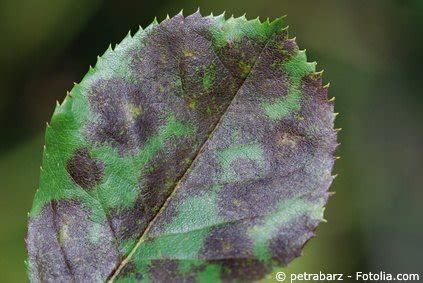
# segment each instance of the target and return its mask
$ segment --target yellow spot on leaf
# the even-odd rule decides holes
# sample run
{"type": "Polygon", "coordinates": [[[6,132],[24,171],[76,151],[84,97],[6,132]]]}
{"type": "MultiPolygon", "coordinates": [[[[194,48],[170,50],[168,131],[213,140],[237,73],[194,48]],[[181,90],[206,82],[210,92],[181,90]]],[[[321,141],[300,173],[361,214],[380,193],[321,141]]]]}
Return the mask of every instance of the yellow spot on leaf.
{"type": "Polygon", "coordinates": [[[288,133],[283,133],[278,139],[277,141],[278,145],[282,146],[286,146],[287,145],[291,147],[295,147],[296,146],[299,139],[297,136],[294,136],[288,133]]]}
{"type": "Polygon", "coordinates": [[[188,108],[195,109],[196,107],[196,103],[198,102],[194,101],[191,101],[188,106],[190,107],[188,108]]]}
{"type": "Polygon", "coordinates": [[[183,55],[186,57],[190,57],[194,56],[194,53],[188,50],[183,50],[183,55]]]}
{"type": "Polygon", "coordinates": [[[137,117],[141,115],[142,114],[142,110],[141,108],[136,106],[133,104],[129,104],[129,111],[132,116],[136,118],[137,117]]]}
{"type": "Polygon", "coordinates": [[[247,75],[250,71],[251,70],[251,66],[250,65],[245,63],[245,62],[242,61],[238,63],[238,66],[240,70],[243,75],[247,75]]]}

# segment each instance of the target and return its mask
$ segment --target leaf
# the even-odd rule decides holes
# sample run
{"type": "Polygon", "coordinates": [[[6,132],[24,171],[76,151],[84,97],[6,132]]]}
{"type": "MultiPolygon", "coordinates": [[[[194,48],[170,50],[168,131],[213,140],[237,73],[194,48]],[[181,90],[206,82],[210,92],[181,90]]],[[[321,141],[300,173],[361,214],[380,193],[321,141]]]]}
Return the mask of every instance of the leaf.
{"type": "Polygon", "coordinates": [[[323,215],[323,209],[329,195],[327,191],[332,181],[333,153],[337,145],[332,102],[327,100],[327,87],[322,86],[321,73],[315,73],[315,63],[307,63],[305,52],[298,49],[294,39],[289,39],[281,17],[272,22],[248,21],[244,17],[225,20],[223,16],[202,17],[198,12],[187,17],[180,14],[159,24],[156,20],[144,30],[140,29],[133,37],[129,34],[113,51],[110,47],[79,84],[75,85],[62,104],[58,105],[47,129],[41,180],[29,218],[29,227],[27,239],[29,276],[31,281],[172,281],[256,280],[266,275],[275,266],[285,265],[300,254],[302,247],[312,236],[323,215]]]}

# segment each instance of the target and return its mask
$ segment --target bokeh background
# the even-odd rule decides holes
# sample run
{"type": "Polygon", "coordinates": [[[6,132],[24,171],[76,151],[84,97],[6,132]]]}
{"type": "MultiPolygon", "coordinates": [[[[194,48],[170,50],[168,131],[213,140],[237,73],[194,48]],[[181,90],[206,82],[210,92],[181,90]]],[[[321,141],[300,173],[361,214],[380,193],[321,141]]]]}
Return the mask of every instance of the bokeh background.
{"type": "Polygon", "coordinates": [[[129,31],[135,32],[139,25],[146,27],[156,15],[160,21],[168,13],[173,16],[183,8],[186,15],[200,7],[203,15],[212,13],[240,16],[246,13],[248,18],[273,18],[286,14],[291,36],[296,36],[301,48],[307,48],[309,60],[318,62],[318,69],[323,69],[326,82],[331,82],[330,95],[336,97],[336,111],[340,113],[335,126],[344,128],[339,137],[341,144],[337,154],[342,157],[336,164],[335,173],[339,174],[331,189],[336,192],[328,204],[325,217],[329,221],[318,228],[317,235],[304,249],[304,256],[293,261],[285,270],[289,272],[324,272],[352,274],[357,271],[413,272],[422,274],[423,258],[423,172],[422,168],[423,124],[423,0],[385,0],[325,1],[217,0],[203,1],[185,0],[123,1],[79,0],[0,0],[0,222],[0,282],[26,282],[24,237],[26,233],[27,217],[38,182],[41,161],[45,123],[49,121],[57,100],[61,101],[74,82],[79,82],[88,69],[107,48],[109,44],[119,43],[129,31]]]}

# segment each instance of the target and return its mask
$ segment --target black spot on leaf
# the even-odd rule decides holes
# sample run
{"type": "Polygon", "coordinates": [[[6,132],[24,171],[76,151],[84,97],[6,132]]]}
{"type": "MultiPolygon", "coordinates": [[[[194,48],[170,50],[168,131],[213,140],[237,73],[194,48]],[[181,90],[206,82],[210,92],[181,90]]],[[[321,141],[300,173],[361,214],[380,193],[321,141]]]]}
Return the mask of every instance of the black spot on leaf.
{"type": "Polygon", "coordinates": [[[208,260],[212,260],[228,258],[246,258],[251,257],[252,253],[252,244],[251,239],[247,238],[246,232],[249,226],[242,222],[238,224],[224,225],[212,228],[209,234],[204,241],[204,245],[203,249],[201,253],[202,257],[208,260]]]}
{"type": "Polygon", "coordinates": [[[36,265],[31,267],[35,276],[32,281],[37,282],[96,282],[101,281],[113,270],[120,258],[112,231],[105,220],[98,223],[90,219],[91,211],[78,200],[54,200],[44,206],[41,212],[42,217],[30,218],[29,223],[30,228],[27,238],[29,258],[36,265]]]}
{"type": "Polygon", "coordinates": [[[89,99],[90,106],[97,118],[87,124],[86,129],[86,134],[90,140],[97,144],[103,144],[111,146],[118,149],[120,154],[125,155],[129,153],[134,154],[138,152],[139,147],[143,146],[148,139],[154,132],[157,127],[158,120],[151,108],[145,101],[145,95],[140,91],[141,87],[133,83],[126,82],[125,80],[115,78],[108,80],[99,80],[91,87],[89,99]]]}
{"type": "Polygon", "coordinates": [[[265,274],[269,273],[271,269],[264,263],[258,260],[252,259],[226,259],[224,260],[215,261],[221,266],[221,270],[220,275],[223,282],[232,282],[236,281],[243,282],[253,282],[262,278],[265,274]]]}
{"type": "Polygon", "coordinates": [[[68,160],[67,165],[67,170],[72,179],[76,184],[85,189],[91,189],[101,182],[104,172],[104,164],[98,159],[92,157],[89,152],[88,148],[81,148],[76,150],[72,158],[68,160]]]}
{"type": "Polygon", "coordinates": [[[191,282],[195,282],[194,274],[189,274],[185,275],[181,273],[178,267],[178,261],[174,260],[153,260],[150,265],[149,271],[151,275],[154,282],[184,282],[188,283],[191,282]]]}

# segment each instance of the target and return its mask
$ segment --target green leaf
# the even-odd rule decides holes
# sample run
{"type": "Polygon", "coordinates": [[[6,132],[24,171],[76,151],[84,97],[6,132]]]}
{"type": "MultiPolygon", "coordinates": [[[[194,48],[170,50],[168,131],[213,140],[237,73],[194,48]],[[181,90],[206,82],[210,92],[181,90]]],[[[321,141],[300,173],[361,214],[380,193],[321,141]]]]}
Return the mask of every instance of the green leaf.
{"type": "Polygon", "coordinates": [[[332,102],[327,99],[327,87],[322,86],[321,72],[315,72],[315,64],[307,62],[305,52],[298,49],[294,39],[289,39],[282,18],[261,23],[258,19],[249,21],[244,18],[202,17],[199,12],[185,18],[181,13],[158,24],[156,20],[144,30],[140,29],[134,36],[128,35],[113,51],[110,47],[79,84],[75,85],[62,104],[57,106],[46,132],[46,143],[40,182],[29,217],[29,229],[27,239],[29,276],[31,281],[180,281],[209,282],[235,280],[257,280],[269,273],[273,267],[285,265],[300,254],[303,245],[314,235],[314,231],[323,216],[323,209],[329,195],[328,189],[332,181],[333,153],[337,145],[332,102]]]}

